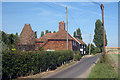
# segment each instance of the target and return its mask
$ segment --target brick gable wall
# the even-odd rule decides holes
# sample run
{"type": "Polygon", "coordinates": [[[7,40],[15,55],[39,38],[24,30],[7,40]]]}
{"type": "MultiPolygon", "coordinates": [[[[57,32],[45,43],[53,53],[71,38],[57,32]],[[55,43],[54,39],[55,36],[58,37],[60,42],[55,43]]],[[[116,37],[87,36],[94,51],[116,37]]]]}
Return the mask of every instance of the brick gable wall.
{"type": "MultiPolygon", "coordinates": [[[[43,46],[43,47],[46,52],[47,49],[60,50],[67,50],[67,43],[64,39],[64,41],[59,40],[61,41],[48,41],[46,45],[43,46]]],[[[72,41],[69,41],[69,50],[72,50],[72,41]]]]}

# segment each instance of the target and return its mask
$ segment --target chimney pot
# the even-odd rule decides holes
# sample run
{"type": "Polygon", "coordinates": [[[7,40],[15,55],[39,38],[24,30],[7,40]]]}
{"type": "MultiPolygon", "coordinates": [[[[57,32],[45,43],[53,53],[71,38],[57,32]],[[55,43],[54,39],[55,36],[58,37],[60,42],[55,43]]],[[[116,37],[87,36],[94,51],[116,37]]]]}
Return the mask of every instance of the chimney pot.
{"type": "Polygon", "coordinates": [[[65,23],[66,22],[62,21],[60,22],[59,23],[59,32],[61,30],[65,30],[65,23]]]}

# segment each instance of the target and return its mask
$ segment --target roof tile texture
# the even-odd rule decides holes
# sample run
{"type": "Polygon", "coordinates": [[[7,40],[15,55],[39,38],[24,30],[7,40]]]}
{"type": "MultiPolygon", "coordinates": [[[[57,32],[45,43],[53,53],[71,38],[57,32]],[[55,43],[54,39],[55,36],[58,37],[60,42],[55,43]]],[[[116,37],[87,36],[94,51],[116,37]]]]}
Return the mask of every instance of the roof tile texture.
{"type": "Polygon", "coordinates": [[[31,45],[35,44],[35,37],[31,27],[30,24],[25,24],[25,25],[20,35],[19,39],[19,43],[17,44],[22,45],[31,45]]]}

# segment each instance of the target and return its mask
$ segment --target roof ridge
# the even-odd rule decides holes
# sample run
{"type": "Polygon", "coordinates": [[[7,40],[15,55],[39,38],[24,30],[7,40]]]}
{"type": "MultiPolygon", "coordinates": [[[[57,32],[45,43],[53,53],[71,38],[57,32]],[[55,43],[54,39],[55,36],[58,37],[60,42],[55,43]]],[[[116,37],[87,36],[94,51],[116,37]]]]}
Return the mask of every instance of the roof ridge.
{"type": "Polygon", "coordinates": [[[57,33],[46,33],[46,34],[38,39],[39,40],[41,40],[45,38],[48,39],[53,36],[55,35],[52,35],[57,33]],[[48,38],[46,37],[49,36],[48,38]],[[50,35],[51,35],[51,36],[50,37],[50,35]]]}
{"type": "Polygon", "coordinates": [[[77,39],[81,44],[85,44],[86,45],[82,40],[75,37],[73,38],[77,39]]]}

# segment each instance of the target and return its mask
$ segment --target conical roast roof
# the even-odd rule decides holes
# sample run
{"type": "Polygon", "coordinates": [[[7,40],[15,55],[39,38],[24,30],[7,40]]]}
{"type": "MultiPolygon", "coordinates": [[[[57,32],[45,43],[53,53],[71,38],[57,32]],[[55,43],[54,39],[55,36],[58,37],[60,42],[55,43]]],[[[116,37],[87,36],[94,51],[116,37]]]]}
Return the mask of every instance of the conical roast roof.
{"type": "Polygon", "coordinates": [[[30,24],[25,24],[25,25],[20,35],[19,39],[19,43],[17,44],[22,45],[35,45],[35,37],[31,27],[30,24]]]}

